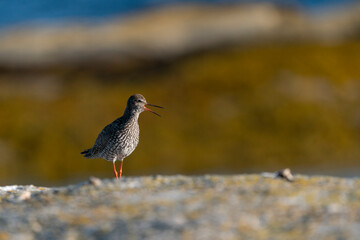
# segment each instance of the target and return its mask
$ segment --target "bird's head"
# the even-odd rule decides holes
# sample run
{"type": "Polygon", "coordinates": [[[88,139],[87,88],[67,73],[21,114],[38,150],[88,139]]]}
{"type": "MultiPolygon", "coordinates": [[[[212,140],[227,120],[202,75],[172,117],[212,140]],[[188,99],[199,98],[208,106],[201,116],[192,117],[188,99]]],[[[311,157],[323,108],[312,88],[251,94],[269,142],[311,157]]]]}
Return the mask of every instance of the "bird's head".
{"type": "Polygon", "coordinates": [[[148,111],[160,116],[160,115],[148,108],[147,107],[147,106],[151,106],[159,108],[164,108],[159,106],[147,103],[146,99],[140,94],[135,94],[129,97],[127,104],[127,109],[135,113],[140,113],[144,111],[148,111]]]}

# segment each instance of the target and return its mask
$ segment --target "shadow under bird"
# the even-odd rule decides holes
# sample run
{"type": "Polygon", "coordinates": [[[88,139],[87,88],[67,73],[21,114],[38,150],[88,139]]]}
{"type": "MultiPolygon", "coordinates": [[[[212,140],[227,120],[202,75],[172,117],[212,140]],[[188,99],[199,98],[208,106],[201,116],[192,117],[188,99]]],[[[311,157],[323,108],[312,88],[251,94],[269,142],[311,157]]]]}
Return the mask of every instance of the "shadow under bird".
{"type": "Polygon", "coordinates": [[[102,158],[108,161],[112,161],[113,163],[114,172],[116,179],[121,178],[122,170],[123,160],[133,152],[137,146],[139,141],[139,130],[138,119],[141,112],[148,111],[160,116],[160,115],[146,107],[151,106],[159,108],[164,108],[159,106],[147,103],[146,99],[140,94],[134,94],[128,99],[126,108],[123,115],[112,122],[103,129],[98,136],[93,147],[82,152],[86,158],[102,158]],[[117,172],[115,163],[118,159],[120,163],[119,175],[117,172]]]}

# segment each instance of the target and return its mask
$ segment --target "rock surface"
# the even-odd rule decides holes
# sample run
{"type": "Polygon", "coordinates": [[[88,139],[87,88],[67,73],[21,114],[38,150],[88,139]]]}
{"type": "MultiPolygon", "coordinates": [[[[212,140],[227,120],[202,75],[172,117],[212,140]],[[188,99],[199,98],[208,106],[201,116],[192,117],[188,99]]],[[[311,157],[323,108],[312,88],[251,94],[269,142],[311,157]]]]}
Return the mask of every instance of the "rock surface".
{"type": "Polygon", "coordinates": [[[106,179],[102,180],[93,178],[86,182],[71,186],[55,188],[46,188],[31,186],[14,186],[0,187],[0,239],[357,239],[360,234],[360,178],[346,179],[330,177],[317,177],[295,176],[295,182],[288,182],[281,179],[271,179],[256,175],[236,175],[230,176],[207,175],[195,177],[175,176],[164,176],[124,178],[119,181],[106,179]]]}

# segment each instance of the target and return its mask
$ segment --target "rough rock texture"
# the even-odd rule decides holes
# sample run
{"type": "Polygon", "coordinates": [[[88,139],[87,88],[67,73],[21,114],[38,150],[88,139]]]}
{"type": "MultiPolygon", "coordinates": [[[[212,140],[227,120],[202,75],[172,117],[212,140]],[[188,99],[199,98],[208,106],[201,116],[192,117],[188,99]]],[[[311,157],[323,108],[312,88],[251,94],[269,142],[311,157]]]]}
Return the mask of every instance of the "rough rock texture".
{"type": "Polygon", "coordinates": [[[225,176],[207,175],[198,177],[166,176],[124,178],[120,181],[91,178],[88,182],[66,187],[54,188],[45,188],[30,186],[9,186],[0,188],[0,239],[357,239],[360,234],[360,179],[345,179],[330,177],[317,177],[295,176],[295,181],[290,183],[280,179],[271,179],[256,175],[245,175],[225,176]]]}

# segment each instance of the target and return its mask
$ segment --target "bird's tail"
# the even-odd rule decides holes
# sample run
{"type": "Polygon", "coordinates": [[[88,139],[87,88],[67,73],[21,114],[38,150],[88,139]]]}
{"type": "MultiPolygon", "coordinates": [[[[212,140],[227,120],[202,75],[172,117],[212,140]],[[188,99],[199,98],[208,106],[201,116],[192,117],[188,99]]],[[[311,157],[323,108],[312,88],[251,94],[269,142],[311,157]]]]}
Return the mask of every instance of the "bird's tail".
{"type": "Polygon", "coordinates": [[[92,149],[87,149],[81,152],[81,154],[84,154],[84,157],[91,157],[91,151],[90,150],[92,149]]]}

